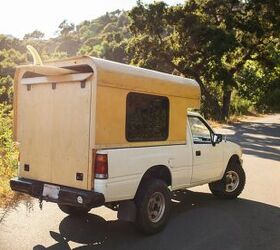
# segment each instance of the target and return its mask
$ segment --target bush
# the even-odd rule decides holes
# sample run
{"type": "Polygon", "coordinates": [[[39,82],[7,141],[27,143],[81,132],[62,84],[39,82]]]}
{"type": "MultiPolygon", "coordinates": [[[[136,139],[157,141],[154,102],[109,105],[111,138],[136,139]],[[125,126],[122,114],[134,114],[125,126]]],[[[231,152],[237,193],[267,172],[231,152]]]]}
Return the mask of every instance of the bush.
{"type": "Polygon", "coordinates": [[[249,100],[238,96],[239,95],[234,94],[233,95],[230,108],[231,114],[232,115],[245,115],[253,112],[254,110],[254,104],[253,102],[249,100]]]}
{"type": "MultiPolygon", "coordinates": [[[[260,101],[257,106],[256,104],[258,111],[266,112],[264,111],[273,112],[280,112],[280,88],[279,86],[275,86],[274,88],[269,89],[266,94],[262,97],[261,101],[260,101]]],[[[280,82],[277,82],[278,85],[280,82]]]]}
{"type": "Polygon", "coordinates": [[[13,142],[12,133],[12,119],[11,114],[10,107],[5,106],[2,104],[0,104],[0,206],[2,206],[9,200],[13,197],[12,193],[9,186],[9,181],[12,177],[16,175],[17,170],[18,154],[15,143],[13,142]]]}

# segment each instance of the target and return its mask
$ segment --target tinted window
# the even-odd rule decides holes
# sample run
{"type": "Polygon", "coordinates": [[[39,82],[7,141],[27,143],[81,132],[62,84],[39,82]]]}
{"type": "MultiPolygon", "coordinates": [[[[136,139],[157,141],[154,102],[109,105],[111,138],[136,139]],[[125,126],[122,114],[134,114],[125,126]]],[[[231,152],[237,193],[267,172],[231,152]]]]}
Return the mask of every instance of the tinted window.
{"type": "Polygon", "coordinates": [[[167,97],[158,96],[145,94],[134,93],[130,93],[127,95],[126,108],[126,137],[128,141],[159,141],[166,140],[168,137],[169,109],[169,101],[167,97]]]}

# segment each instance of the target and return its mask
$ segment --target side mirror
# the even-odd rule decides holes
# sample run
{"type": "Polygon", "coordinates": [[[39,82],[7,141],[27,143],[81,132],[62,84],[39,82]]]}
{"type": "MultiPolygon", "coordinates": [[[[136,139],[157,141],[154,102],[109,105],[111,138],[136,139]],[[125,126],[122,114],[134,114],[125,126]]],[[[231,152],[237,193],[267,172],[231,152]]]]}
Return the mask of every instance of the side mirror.
{"type": "Polygon", "coordinates": [[[212,134],[211,139],[212,145],[214,146],[219,143],[221,142],[223,137],[222,134],[212,134]]]}

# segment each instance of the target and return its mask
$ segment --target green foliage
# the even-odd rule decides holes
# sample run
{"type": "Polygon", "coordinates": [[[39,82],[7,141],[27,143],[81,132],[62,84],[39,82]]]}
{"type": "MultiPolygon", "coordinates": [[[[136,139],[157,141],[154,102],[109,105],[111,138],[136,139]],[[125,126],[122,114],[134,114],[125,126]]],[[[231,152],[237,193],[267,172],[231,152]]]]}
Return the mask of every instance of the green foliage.
{"type": "Polygon", "coordinates": [[[8,104],[12,103],[12,86],[13,80],[10,75],[6,76],[0,77],[0,102],[1,104],[10,103],[8,104]]]}
{"type": "Polygon", "coordinates": [[[25,62],[25,56],[18,51],[14,49],[2,49],[4,50],[0,50],[0,76],[11,76],[14,74],[16,66],[25,62]]]}
{"type": "Polygon", "coordinates": [[[30,33],[25,34],[23,39],[25,40],[32,39],[41,39],[43,38],[45,34],[38,30],[36,30],[30,33]]]}
{"type": "Polygon", "coordinates": [[[270,58],[269,62],[262,63],[262,61],[252,60],[246,63],[240,73],[236,78],[238,83],[238,94],[243,98],[250,100],[254,105],[256,110],[260,112],[265,112],[269,111],[280,112],[280,60],[279,56],[280,50],[280,45],[274,47],[270,47],[267,52],[270,58]]]}
{"type": "Polygon", "coordinates": [[[231,109],[232,113],[239,116],[242,115],[247,115],[254,112],[254,102],[248,99],[238,96],[236,92],[234,92],[232,98],[231,105],[231,109]]]}
{"type": "Polygon", "coordinates": [[[129,63],[129,57],[126,51],[128,40],[131,36],[128,28],[129,20],[126,12],[117,10],[110,13],[106,13],[105,15],[91,21],[87,21],[77,26],[77,32],[78,36],[82,38],[82,45],[79,50],[79,54],[85,54],[116,61],[125,63],[129,63]]]}
{"type": "Polygon", "coordinates": [[[13,142],[12,135],[12,126],[11,107],[6,105],[0,104],[0,207],[4,201],[10,196],[9,180],[16,174],[17,169],[17,165],[18,153],[16,149],[15,143],[13,142]]]}
{"type": "Polygon", "coordinates": [[[279,1],[264,1],[210,0],[206,1],[196,0],[191,0],[182,5],[168,7],[164,2],[156,2],[152,4],[144,4],[139,1],[136,7],[131,10],[129,14],[132,20],[130,27],[133,36],[129,44],[128,50],[132,57],[132,63],[143,66],[171,73],[175,70],[188,77],[195,78],[201,86],[204,103],[204,112],[219,119],[224,119],[228,117],[232,91],[238,88],[237,78],[241,74],[245,64],[251,60],[256,61],[272,69],[274,67],[272,54],[270,50],[279,44],[279,31],[280,17],[278,13],[280,8],[279,1]]]}

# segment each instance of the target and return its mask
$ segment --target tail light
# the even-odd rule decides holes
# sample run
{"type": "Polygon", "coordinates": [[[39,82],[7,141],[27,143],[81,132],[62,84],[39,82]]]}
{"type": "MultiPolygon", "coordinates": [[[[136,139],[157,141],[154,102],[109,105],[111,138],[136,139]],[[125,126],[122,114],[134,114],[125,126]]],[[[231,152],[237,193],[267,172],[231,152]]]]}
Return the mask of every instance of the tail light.
{"type": "Polygon", "coordinates": [[[95,159],[94,168],[95,178],[98,179],[107,179],[108,177],[108,159],[107,154],[95,154],[95,159]]]}

